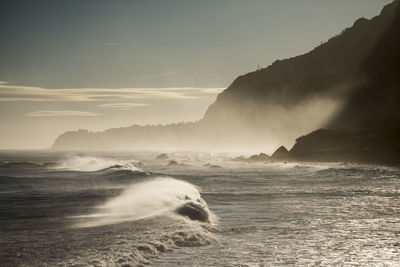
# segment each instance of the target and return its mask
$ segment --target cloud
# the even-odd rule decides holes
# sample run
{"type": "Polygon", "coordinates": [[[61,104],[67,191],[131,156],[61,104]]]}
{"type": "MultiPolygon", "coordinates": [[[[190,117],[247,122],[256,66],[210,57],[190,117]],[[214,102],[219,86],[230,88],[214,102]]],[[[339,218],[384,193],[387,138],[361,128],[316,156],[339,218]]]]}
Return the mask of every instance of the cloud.
{"type": "Polygon", "coordinates": [[[148,106],[148,104],[142,103],[110,103],[108,104],[103,104],[98,106],[108,108],[114,108],[118,109],[127,110],[134,109],[140,107],[148,106]]]}
{"type": "Polygon", "coordinates": [[[101,116],[102,114],[95,113],[91,112],[82,111],[66,110],[44,110],[42,111],[34,111],[27,114],[24,116],[31,117],[40,117],[59,116],[101,116]]]}
{"type": "Polygon", "coordinates": [[[112,102],[116,101],[138,99],[191,99],[202,98],[201,94],[216,94],[224,89],[222,88],[198,88],[194,87],[160,88],[84,88],[62,89],[56,89],[26,86],[10,85],[4,82],[0,82],[0,101],[29,101],[44,102],[48,101],[57,102],[75,102],[108,101],[112,102]]]}
{"type": "Polygon", "coordinates": [[[172,71],[163,72],[159,73],[145,75],[135,76],[134,75],[133,79],[149,79],[161,77],[172,76],[183,73],[183,71],[176,70],[172,70],[172,71]]]}
{"type": "Polygon", "coordinates": [[[204,88],[200,90],[199,88],[199,91],[200,93],[205,94],[218,94],[222,92],[225,88],[204,88]]]}

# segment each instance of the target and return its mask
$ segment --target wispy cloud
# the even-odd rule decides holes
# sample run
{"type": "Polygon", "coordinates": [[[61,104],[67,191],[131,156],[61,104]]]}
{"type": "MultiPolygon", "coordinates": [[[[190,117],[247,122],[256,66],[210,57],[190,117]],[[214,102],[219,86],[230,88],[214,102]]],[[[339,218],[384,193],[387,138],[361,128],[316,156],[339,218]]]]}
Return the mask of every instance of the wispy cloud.
{"type": "Polygon", "coordinates": [[[82,111],[66,110],[44,110],[42,111],[34,111],[27,114],[24,116],[31,117],[41,117],[60,116],[101,116],[102,114],[95,113],[91,112],[82,111]]]}
{"type": "Polygon", "coordinates": [[[183,73],[183,71],[175,70],[171,70],[173,71],[168,71],[164,72],[151,74],[145,75],[134,76],[133,78],[136,79],[149,79],[162,77],[171,76],[177,75],[183,73]]]}
{"type": "Polygon", "coordinates": [[[126,110],[134,109],[140,107],[148,106],[148,104],[142,103],[108,103],[110,104],[105,104],[99,105],[100,107],[111,108],[126,110]]]}
{"type": "Polygon", "coordinates": [[[216,94],[224,89],[222,88],[199,88],[193,87],[161,88],[85,88],[63,89],[56,89],[26,86],[10,85],[4,82],[0,82],[0,101],[30,101],[43,102],[47,101],[60,102],[78,102],[101,101],[108,101],[112,102],[116,101],[138,99],[189,99],[202,98],[204,94],[216,94]]]}
{"type": "Polygon", "coordinates": [[[203,94],[218,94],[222,92],[225,88],[203,88],[200,90],[199,88],[199,92],[203,94]]]}

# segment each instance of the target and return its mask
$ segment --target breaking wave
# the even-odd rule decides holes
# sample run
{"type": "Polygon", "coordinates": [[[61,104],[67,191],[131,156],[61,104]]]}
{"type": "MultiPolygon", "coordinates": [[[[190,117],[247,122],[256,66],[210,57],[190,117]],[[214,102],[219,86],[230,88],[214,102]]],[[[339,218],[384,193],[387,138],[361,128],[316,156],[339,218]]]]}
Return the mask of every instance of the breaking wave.
{"type": "Polygon", "coordinates": [[[207,222],[215,222],[215,216],[210,212],[206,203],[201,197],[199,190],[193,185],[187,182],[168,177],[156,177],[149,180],[131,185],[127,188],[118,196],[97,207],[98,212],[89,215],[77,216],[80,218],[86,218],[86,221],[77,225],[79,227],[90,227],[124,222],[129,221],[135,221],[151,217],[163,215],[178,216],[182,216],[192,220],[207,222]]]}
{"type": "Polygon", "coordinates": [[[65,159],[54,166],[55,169],[69,170],[76,171],[90,172],[103,170],[111,168],[126,169],[126,170],[137,171],[141,172],[142,171],[138,166],[142,164],[138,161],[133,160],[129,161],[120,160],[109,158],[105,158],[89,156],[80,156],[76,155],[78,156],[73,156],[65,159]]]}
{"type": "Polygon", "coordinates": [[[50,240],[52,248],[67,253],[52,259],[45,259],[38,257],[33,260],[29,259],[30,265],[67,266],[134,266],[150,264],[153,258],[181,247],[192,247],[209,245],[217,241],[216,217],[209,209],[207,204],[202,198],[199,188],[191,183],[142,171],[138,161],[95,156],[74,155],[61,158],[48,157],[44,163],[18,162],[0,161],[0,172],[1,170],[0,188],[7,184],[6,192],[0,192],[4,196],[17,199],[35,199],[37,204],[31,213],[29,205],[15,213],[11,208],[8,212],[15,218],[21,217],[36,221],[36,214],[44,214],[55,219],[49,222],[49,227],[58,226],[63,228],[60,235],[45,237],[50,240]],[[70,247],[74,247],[74,255],[69,255],[70,247]],[[98,249],[97,244],[101,244],[98,249]]]}
{"type": "Polygon", "coordinates": [[[216,242],[216,216],[210,212],[197,187],[187,182],[168,177],[155,177],[142,182],[136,183],[123,190],[120,195],[110,199],[96,208],[97,212],[92,214],[73,217],[80,222],[73,226],[87,232],[93,231],[94,227],[103,227],[108,224],[119,229],[130,228],[129,234],[133,237],[123,239],[115,245],[108,246],[106,250],[102,251],[101,258],[96,252],[83,250],[85,256],[80,258],[73,258],[61,264],[65,266],[76,265],[123,266],[132,266],[149,264],[152,258],[169,251],[182,247],[192,247],[209,245],[216,242]]]}

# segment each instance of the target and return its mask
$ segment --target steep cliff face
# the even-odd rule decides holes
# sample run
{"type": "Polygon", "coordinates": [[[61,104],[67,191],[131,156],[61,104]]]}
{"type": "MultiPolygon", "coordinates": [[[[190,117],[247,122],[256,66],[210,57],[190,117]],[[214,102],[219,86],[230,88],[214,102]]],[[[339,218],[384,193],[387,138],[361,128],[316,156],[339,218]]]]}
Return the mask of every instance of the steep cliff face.
{"type": "Polygon", "coordinates": [[[277,61],[267,68],[238,77],[217,99],[209,108],[201,121],[195,123],[160,126],[135,126],[117,129],[111,129],[100,133],[68,132],[58,137],[54,144],[54,148],[61,149],[202,149],[259,149],[265,151],[271,150],[281,144],[291,146],[296,137],[322,127],[352,130],[384,131],[388,129],[400,129],[400,92],[399,88],[400,76],[399,66],[400,58],[399,47],[400,26],[399,18],[400,0],[396,0],[384,8],[380,15],[370,20],[364,19],[357,20],[354,25],[308,53],[294,58],[277,61]]]}
{"type": "Polygon", "coordinates": [[[382,131],[400,131],[400,8],[399,1],[396,1],[387,12],[394,14],[392,22],[384,31],[377,41],[372,51],[368,55],[361,66],[361,70],[365,75],[365,82],[356,88],[352,93],[342,111],[330,123],[329,127],[353,130],[382,131]]]}
{"type": "Polygon", "coordinates": [[[400,160],[400,5],[396,6],[394,19],[391,24],[378,39],[374,47],[362,64],[360,69],[365,75],[365,82],[354,89],[343,109],[330,123],[329,127],[336,130],[319,130],[297,139],[296,143],[289,153],[287,159],[309,161],[348,161],[380,163],[393,163],[398,164],[400,160]]]}
{"type": "MultiPolygon", "coordinates": [[[[370,76],[380,70],[367,67],[374,65],[369,62],[377,63],[380,55],[373,56],[377,51],[384,50],[389,58],[395,53],[393,46],[395,32],[396,11],[400,1],[395,1],[384,8],[380,15],[368,20],[363,18],[356,21],[353,26],[306,54],[289,59],[277,61],[267,68],[240,76],[225,90],[209,108],[204,116],[203,123],[210,125],[215,129],[231,129],[223,134],[232,136],[239,133],[241,137],[250,138],[256,144],[260,144],[264,140],[290,146],[297,136],[305,134],[321,127],[338,128],[359,128],[366,127],[367,123],[358,123],[358,121],[368,121],[372,117],[361,110],[368,110],[371,106],[368,102],[374,101],[375,95],[367,96],[361,101],[357,101],[362,93],[361,88],[369,86],[374,90],[382,90],[377,84],[372,85],[370,76]],[[387,41],[391,43],[392,49],[378,47],[386,33],[387,41]],[[245,134],[243,129],[252,134],[245,134]]],[[[380,113],[379,120],[386,116],[390,118],[384,113],[380,113]]],[[[383,108],[375,105],[374,110],[383,108]]],[[[391,97],[387,97],[383,102],[388,101],[391,97]]]]}
{"type": "MultiPolygon", "coordinates": [[[[258,118],[260,113],[267,111],[269,106],[280,106],[291,108],[317,98],[341,99],[346,98],[361,84],[365,83],[367,77],[379,70],[371,69],[369,73],[364,67],[367,60],[377,62],[376,58],[371,60],[371,54],[376,52],[377,44],[395,21],[396,11],[399,1],[395,1],[383,9],[380,15],[370,20],[362,19],[357,20],[352,27],[345,30],[340,34],[306,54],[285,60],[277,61],[267,68],[238,77],[224,92],[219,95],[215,103],[211,105],[205,115],[204,119],[211,121],[229,117],[234,113],[236,118],[258,118]]],[[[391,36],[396,33],[386,33],[391,36]]]]}

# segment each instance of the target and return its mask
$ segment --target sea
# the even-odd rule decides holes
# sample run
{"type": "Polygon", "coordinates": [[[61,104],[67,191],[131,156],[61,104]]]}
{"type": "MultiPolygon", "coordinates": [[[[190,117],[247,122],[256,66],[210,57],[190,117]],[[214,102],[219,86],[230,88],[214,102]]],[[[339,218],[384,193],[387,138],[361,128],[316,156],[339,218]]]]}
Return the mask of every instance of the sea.
{"type": "Polygon", "coordinates": [[[252,163],[232,161],[233,155],[226,153],[192,152],[170,152],[158,159],[159,152],[68,152],[46,151],[0,151],[0,266],[297,266],[400,266],[400,167],[341,163],[316,163],[270,162],[252,163]]]}

